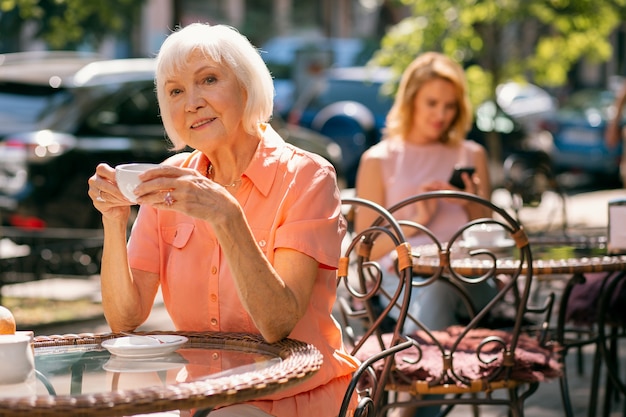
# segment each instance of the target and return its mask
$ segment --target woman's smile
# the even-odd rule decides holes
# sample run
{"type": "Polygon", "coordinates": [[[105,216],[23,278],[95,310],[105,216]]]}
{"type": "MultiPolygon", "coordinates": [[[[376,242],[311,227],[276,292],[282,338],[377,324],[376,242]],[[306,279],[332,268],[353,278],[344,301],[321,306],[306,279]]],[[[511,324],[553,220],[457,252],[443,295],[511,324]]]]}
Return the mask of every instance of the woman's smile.
{"type": "Polygon", "coordinates": [[[191,129],[196,129],[204,126],[212,122],[217,119],[215,118],[206,118],[208,119],[203,119],[195,122],[191,125],[191,129]]]}

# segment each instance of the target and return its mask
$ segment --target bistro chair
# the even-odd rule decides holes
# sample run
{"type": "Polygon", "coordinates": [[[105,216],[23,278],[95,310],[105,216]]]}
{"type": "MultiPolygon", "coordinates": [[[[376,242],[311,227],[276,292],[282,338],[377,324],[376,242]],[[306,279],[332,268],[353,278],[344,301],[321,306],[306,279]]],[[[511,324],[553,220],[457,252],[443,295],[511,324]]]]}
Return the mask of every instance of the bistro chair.
{"type": "Polygon", "coordinates": [[[557,377],[561,374],[557,346],[548,342],[546,331],[554,298],[550,295],[541,307],[531,307],[528,302],[533,275],[531,247],[521,225],[503,209],[482,198],[463,192],[439,191],[416,195],[386,210],[370,202],[349,198],[343,200],[344,204],[356,207],[357,217],[360,210],[375,210],[380,216],[367,230],[355,232],[345,249],[338,272],[338,290],[339,318],[345,330],[346,344],[361,362],[345,395],[340,417],[345,417],[351,398],[357,394],[360,406],[354,416],[387,416],[390,410],[407,407],[442,406],[440,415],[445,415],[456,405],[467,405],[479,416],[479,405],[499,405],[508,407],[512,417],[523,417],[523,403],[538,387],[540,382],[557,377]],[[432,199],[443,201],[471,202],[481,204],[499,215],[500,219],[484,218],[470,221],[444,242],[425,226],[399,217],[403,207],[432,199]],[[428,290],[436,282],[442,282],[458,295],[465,313],[463,324],[450,326],[444,329],[432,329],[409,313],[412,291],[428,290]],[[503,277],[498,271],[499,255],[493,248],[471,248],[462,255],[464,230],[481,224],[502,226],[513,243],[520,263],[503,277]],[[383,239],[392,240],[397,261],[390,269],[370,257],[371,248],[383,239]],[[474,306],[467,288],[492,283],[495,294],[484,306],[474,306]],[[418,233],[428,238],[428,244],[412,247],[404,235],[418,233]],[[470,262],[479,262],[482,266],[480,274],[474,271],[470,262]],[[383,284],[383,278],[394,283],[394,291],[389,291],[389,283],[383,284]]]}
{"type": "Polygon", "coordinates": [[[600,342],[598,347],[607,366],[607,378],[603,416],[609,415],[613,394],[617,397],[621,395],[623,409],[622,413],[626,416],[626,377],[621,373],[625,370],[619,366],[619,341],[626,339],[626,271],[621,271],[613,275],[608,282],[599,302],[598,309],[599,322],[598,329],[600,342]],[[604,333],[608,330],[608,334],[604,333]]]}
{"type": "Polygon", "coordinates": [[[359,410],[355,416],[376,416],[375,405],[385,402],[386,390],[383,381],[388,379],[392,370],[395,366],[395,357],[386,354],[386,350],[405,349],[412,344],[402,334],[402,326],[407,314],[408,302],[411,292],[411,268],[410,249],[399,224],[387,210],[373,202],[353,197],[343,197],[343,204],[344,213],[349,213],[351,224],[354,214],[359,211],[372,210],[382,219],[365,230],[358,232],[351,231],[338,269],[338,288],[337,309],[348,347],[354,356],[363,349],[371,338],[382,352],[366,359],[355,374],[345,396],[340,416],[346,416],[348,406],[353,395],[357,392],[359,399],[359,410]],[[382,277],[380,264],[369,259],[369,253],[373,244],[387,239],[397,249],[398,259],[396,271],[398,278],[398,290],[393,294],[384,294],[392,302],[381,308],[380,298],[382,277]],[[393,308],[398,308],[399,313],[395,320],[389,320],[388,315],[393,308]],[[367,386],[362,386],[360,379],[364,374],[372,379],[367,386]],[[379,361],[383,364],[379,372],[375,372],[371,365],[379,361]]]}
{"type": "MultiPolygon", "coordinates": [[[[575,274],[563,290],[562,301],[557,320],[556,334],[564,359],[571,348],[578,351],[577,371],[580,377],[584,374],[581,347],[590,346],[594,347],[591,373],[587,414],[590,417],[596,416],[599,403],[602,407],[602,416],[609,417],[613,403],[613,397],[626,396],[626,380],[620,375],[621,369],[618,354],[620,341],[626,339],[626,271],[595,272],[590,269],[588,273],[575,274]],[[604,400],[600,401],[600,379],[603,368],[606,372],[604,400]]],[[[561,393],[565,416],[574,417],[574,412],[571,402],[567,373],[567,367],[564,366],[560,382],[561,393]]],[[[623,412],[626,416],[626,401],[623,402],[623,412]]]]}

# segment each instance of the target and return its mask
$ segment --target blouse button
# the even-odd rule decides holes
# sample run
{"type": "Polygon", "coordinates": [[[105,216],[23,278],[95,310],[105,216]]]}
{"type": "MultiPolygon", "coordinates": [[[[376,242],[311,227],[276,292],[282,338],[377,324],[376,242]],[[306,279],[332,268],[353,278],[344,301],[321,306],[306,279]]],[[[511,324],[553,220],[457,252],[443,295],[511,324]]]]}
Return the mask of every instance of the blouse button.
{"type": "Polygon", "coordinates": [[[216,302],[217,300],[217,295],[215,294],[211,294],[210,299],[212,302],[216,302]]]}
{"type": "Polygon", "coordinates": [[[262,241],[258,241],[260,242],[258,243],[261,248],[262,248],[266,246],[266,241],[264,240],[260,240],[262,241]]]}
{"type": "Polygon", "coordinates": [[[217,272],[217,269],[214,265],[211,270],[211,272],[214,276],[217,272]]]}
{"type": "Polygon", "coordinates": [[[211,325],[213,326],[217,326],[218,321],[216,320],[218,319],[212,318],[210,321],[211,325]]]}
{"type": "Polygon", "coordinates": [[[215,352],[212,355],[212,359],[214,360],[218,360],[219,358],[219,354],[215,352]]]}

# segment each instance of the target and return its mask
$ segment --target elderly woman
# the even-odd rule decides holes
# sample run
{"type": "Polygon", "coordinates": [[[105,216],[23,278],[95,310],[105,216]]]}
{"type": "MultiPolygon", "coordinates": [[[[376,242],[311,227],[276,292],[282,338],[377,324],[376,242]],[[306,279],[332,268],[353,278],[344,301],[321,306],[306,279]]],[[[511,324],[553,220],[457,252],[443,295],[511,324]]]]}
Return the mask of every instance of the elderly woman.
{"type": "Polygon", "coordinates": [[[157,56],[156,89],[164,127],[176,150],[191,147],[193,152],[181,152],[163,162],[162,166],[145,172],[135,192],[140,209],[127,245],[126,234],[131,205],[118,190],[113,167],[101,163],[89,181],[89,194],[102,216],[105,237],[101,271],[103,308],[112,331],[133,331],[147,319],[160,285],[170,318],[178,330],[248,332],[261,334],[269,343],[289,336],[315,345],[325,356],[322,369],[305,382],[267,398],[214,411],[211,416],[265,416],[292,417],[296,415],[335,416],[357,362],[343,349],[341,331],[331,316],[336,287],[335,271],[345,230],[334,168],[324,159],[287,144],[268,124],[273,107],[273,85],[270,73],[253,45],[233,28],[219,25],[192,24],[169,35],[157,56]]]}

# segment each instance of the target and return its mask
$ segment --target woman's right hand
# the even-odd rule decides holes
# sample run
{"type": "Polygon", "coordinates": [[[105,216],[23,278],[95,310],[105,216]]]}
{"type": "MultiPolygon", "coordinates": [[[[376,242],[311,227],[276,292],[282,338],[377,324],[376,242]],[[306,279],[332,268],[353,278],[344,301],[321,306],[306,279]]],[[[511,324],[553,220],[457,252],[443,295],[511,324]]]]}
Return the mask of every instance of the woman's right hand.
{"type": "Polygon", "coordinates": [[[424,225],[428,225],[428,224],[434,216],[437,210],[437,200],[431,199],[416,203],[417,216],[414,220],[418,223],[424,225]]]}
{"type": "Polygon", "coordinates": [[[93,176],[89,178],[89,195],[93,202],[95,208],[102,213],[103,217],[114,219],[119,219],[125,221],[129,218],[131,203],[123,196],[118,188],[115,176],[115,169],[106,163],[102,163],[97,166],[96,171],[93,176]]]}
{"type": "MultiPolygon", "coordinates": [[[[438,201],[435,199],[429,199],[423,201],[417,202],[415,206],[416,207],[417,215],[413,220],[417,223],[423,225],[427,225],[435,215],[437,211],[438,201]]],[[[441,184],[438,182],[422,185],[417,191],[418,195],[419,194],[440,189],[441,184]]]]}

